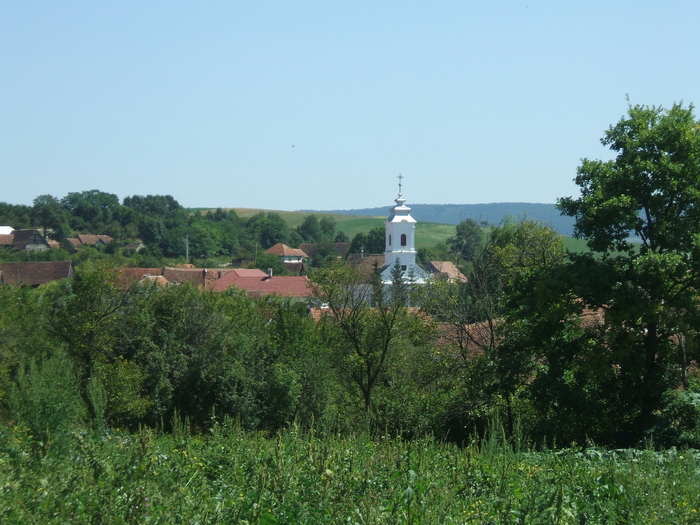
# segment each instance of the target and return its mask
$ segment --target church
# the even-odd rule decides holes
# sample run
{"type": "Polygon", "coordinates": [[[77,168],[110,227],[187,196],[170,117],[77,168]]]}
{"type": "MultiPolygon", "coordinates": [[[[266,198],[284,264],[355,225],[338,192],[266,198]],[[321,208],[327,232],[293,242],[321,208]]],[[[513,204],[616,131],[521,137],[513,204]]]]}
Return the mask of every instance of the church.
{"type": "Polygon", "coordinates": [[[411,208],[405,205],[406,199],[402,197],[401,186],[401,177],[399,177],[399,191],[398,196],[395,200],[396,206],[390,209],[390,213],[385,223],[385,243],[384,262],[380,271],[382,282],[389,285],[392,281],[392,267],[398,262],[402,268],[404,280],[419,284],[424,284],[428,278],[428,274],[416,263],[415,234],[416,221],[410,214],[411,208]]]}

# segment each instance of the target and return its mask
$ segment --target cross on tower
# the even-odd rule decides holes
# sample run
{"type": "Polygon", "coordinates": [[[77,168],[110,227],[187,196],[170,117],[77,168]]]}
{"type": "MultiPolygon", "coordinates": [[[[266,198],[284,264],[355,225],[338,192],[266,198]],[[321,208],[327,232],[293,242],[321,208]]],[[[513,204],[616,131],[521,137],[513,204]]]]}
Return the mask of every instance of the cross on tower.
{"type": "Polygon", "coordinates": [[[399,194],[401,197],[402,191],[402,182],[403,176],[401,174],[397,177],[399,180],[399,194]]]}

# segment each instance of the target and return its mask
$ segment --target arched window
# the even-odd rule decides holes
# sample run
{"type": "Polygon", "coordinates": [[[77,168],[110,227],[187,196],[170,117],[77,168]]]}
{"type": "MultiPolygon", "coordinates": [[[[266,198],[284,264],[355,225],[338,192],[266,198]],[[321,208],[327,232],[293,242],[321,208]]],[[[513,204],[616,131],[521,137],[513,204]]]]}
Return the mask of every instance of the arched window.
{"type": "Polygon", "coordinates": [[[401,246],[406,246],[407,242],[407,239],[406,234],[402,234],[401,237],[401,246]]]}
{"type": "Polygon", "coordinates": [[[390,233],[389,235],[388,242],[389,246],[391,246],[392,242],[392,238],[390,233]]]}

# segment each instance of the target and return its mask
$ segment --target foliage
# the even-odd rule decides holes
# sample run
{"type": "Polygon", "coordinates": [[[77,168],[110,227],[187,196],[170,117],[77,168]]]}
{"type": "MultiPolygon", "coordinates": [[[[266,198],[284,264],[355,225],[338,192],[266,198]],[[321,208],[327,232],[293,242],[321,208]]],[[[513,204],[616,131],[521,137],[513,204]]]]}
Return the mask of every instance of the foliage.
{"type": "Polygon", "coordinates": [[[45,457],[50,452],[62,454],[67,446],[68,431],[78,428],[85,416],[85,408],[79,395],[79,381],[68,358],[62,355],[57,355],[40,361],[29,359],[21,363],[17,370],[13,387],[10,392],[9,400],[10,412],[19,427],[26,429],[26,437],[31,441],[31,451],[45,457]]]}
{"type": "Polygon", "coordinates": [[[248,235],[261,245],[262,249],[267,249],[278,243],[287,243],[289,238],[290,232],[287,224],[278,213],[271,212],[261,212],[250,218],[247,222],[248,235]]]}
{"type": "Polygon", "coordinates": [[[638,443],[657,425],[664,408],[666,392],[687,386],[687,370],[697,356],[696,334],[700,325],[697,291],[700,262],[695,226],[700,202],[700,127],[693,115],[693,107],[674,106],[669,110],[653,107],[630,106],[626,117],[608,129],[602,141],[618,155],[610,162],[583,160],[575,181],[581,188],[581,197],[559,200],[561,211],[576,218],[576,235],[586,239],[593,253],[573,257],[563,268],[551,268],[521,281],[522,288],[511,297],[513,326],[522,326],[514,345],[529,349],[542,366],[529,392],[551,428],[564,437],[592,435],[601,442],[621,445],[638,443]]]}
{"type": "Polygon", "coordinates": [[[700,483],[696,474],[700,459],[694,451],[621,450],[608,452],[593,448],[574,447],[536,453],[525,443],[506,440],[497,426],[482,439],[460,448],[428,438],[411,441],[387,438],[373,441],[363,436],[319,435],[313,430],[294,426],[270,437],[242,431],[232,420],[224,419],[207,435],[191,435],[179,420],[171,434],[145,428],[133,434],[111,429],[97,436],[72,434],[67,454],[33,462],[25,432],[20,426],[4,429],[0,437],[0,475],[3,480],[3,496],[0,500],[0,519],[6,523],[193,523],[324,524],[347,523],[427,524],[440,523],[591,523],[695,523],[700,506],[700,483]]]}
{"type": "Polygon", "coordinates": [[[373,228],[367,233],[360,232],[354,236],[348,253],[359,253],[363,252],[369,254],[375,254],[384,253],[385,247],[385,230],[382,226],[373,228]]]}
{"type": "Polygon", "coordinates": [[[314,276],[313,290],[315,296],[329,313],[321,321],[325,329],[324,334],[329,344],[337,353],[337,366],[360,391],[365,410],[370,418],[374,416],[372,393],[386,369],[387,361],[392,353],[396,352],[402,335],[408,332],[406,306],[403,294],[387,292],[376,274],[368,278],[350,266],[339,263],[317,271],[314,276]]]}
{"type": "Polygon", "coordinates": [[[483,243],[484,235],[482,226],[473,219],[466,219],[456,226],[456,235],[446,241],[449,246],[451,251],[460,255],[467,261],[472,261],[477,257],[483,243]]]}

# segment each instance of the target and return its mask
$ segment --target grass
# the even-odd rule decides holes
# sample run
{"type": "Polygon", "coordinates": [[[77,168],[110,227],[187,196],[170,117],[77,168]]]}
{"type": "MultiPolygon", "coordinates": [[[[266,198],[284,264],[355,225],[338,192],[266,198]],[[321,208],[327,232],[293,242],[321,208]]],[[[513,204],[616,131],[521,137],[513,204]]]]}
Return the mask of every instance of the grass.
{"type": "Polygon", "coordinates": [[[699,522],[700,500],[700,459],[696,451],[603,451],[577,448],[540,452],[506,440],[497,432],[481,441],[461,447],[426,438],[412,442],[387,438],[370,439],[365,436],[316,436],[313,431],[293,427],[272,437],[244,432],[229,422],[217,427],[208,435],[190,435],[181,424],[169,435],[146,428],[135,434],[110,429],[98,437],[79,431],[71,435],[71,448],[60,454],[37,455],[31,436],[17,428],[3,429],[0,438],[0,521],[6,523],[119,523],[349,524],[549,523],[573,524],[642,523],[686,524],[699,522]]]}

